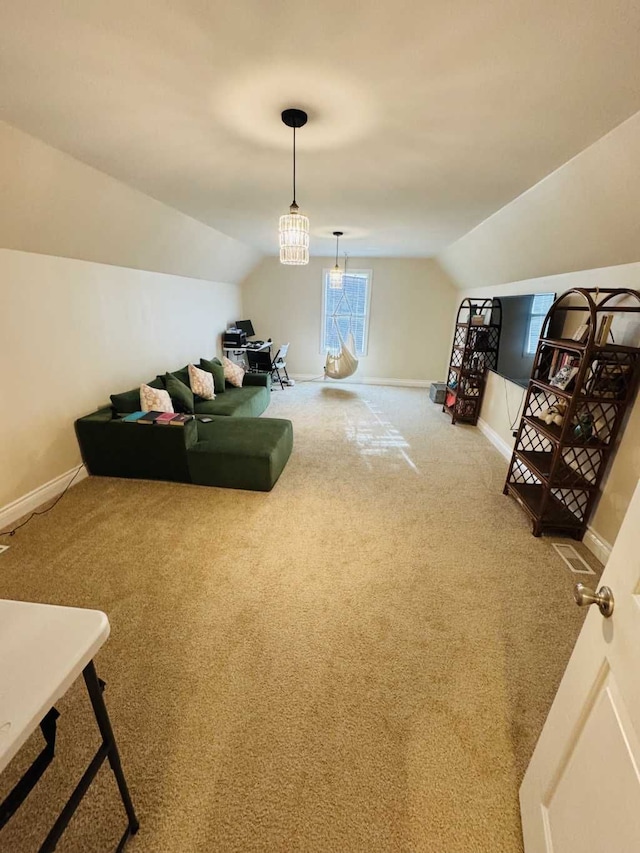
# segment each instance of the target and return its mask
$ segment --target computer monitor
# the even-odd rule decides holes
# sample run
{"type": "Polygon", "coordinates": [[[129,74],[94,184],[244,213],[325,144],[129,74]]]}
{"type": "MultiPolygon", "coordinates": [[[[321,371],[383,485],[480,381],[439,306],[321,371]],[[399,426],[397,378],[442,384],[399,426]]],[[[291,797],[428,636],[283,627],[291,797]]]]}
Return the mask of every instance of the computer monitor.
{"type": "Polygon", "coordinates": [[[241,320],[236,322],[236,327],[242,331],[246,332],[247,337],[254,337],[255,333],[251,320],[241,320]]]}

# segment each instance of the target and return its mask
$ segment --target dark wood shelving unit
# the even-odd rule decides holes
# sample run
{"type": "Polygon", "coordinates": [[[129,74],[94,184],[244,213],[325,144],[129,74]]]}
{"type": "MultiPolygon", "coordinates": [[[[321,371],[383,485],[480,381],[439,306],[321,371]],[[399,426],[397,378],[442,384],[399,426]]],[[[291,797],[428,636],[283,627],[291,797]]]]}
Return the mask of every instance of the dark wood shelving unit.
{"type": "Polygon", "coordinates": [[[547,530],[565,531],[578,540],[582,539],[607,466],[628,409],[633,401],[640,378],[640,349],[635,346],[598,341],[604,316],[629,315],[640,323],[640,292],[624,289],[573,289],[565,293],[554,302],[545,318],[524,403],[522,415],[503,493],[512,495],[532,519],[532,532],[536,536],[547,530]],[[583,324],[583,340],[545,337],[545,332],[559,325],[556,312],[563,312],[565,329],[583,324]],[[574,374],[564,389],[552,384],[564,360],[574,374]],[[546,423],[542,418],[549,407],[564,407],[561,423],[546,423]]]}
{"type": "Polygon", "coordinates": [[[487,370],[497,368],[501,321],[501,308],[499,299],[467,299],[461,302],[457,314],[448,372],[443,412],[449,412],[453,424],[459,421],[475,425],[479,416],[484,390],[487,370]],[[482,323],[473,320],[472,317],[482,317],[482,323]]]}

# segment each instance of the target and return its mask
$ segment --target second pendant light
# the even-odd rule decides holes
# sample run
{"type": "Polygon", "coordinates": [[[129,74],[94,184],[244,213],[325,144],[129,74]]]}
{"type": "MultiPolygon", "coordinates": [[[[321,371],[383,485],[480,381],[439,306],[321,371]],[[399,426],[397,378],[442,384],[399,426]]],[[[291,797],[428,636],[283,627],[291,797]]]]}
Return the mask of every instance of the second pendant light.
{"type": "Polygon", "coordinates": [[[336,230],[333,234],[336,238],[336,260],[334,268],[329,272],[329,288],[335,290],[342,289],[343,285],[343,273],[338,264],[338,255],[339,239],[344,233],[336,230]]]}

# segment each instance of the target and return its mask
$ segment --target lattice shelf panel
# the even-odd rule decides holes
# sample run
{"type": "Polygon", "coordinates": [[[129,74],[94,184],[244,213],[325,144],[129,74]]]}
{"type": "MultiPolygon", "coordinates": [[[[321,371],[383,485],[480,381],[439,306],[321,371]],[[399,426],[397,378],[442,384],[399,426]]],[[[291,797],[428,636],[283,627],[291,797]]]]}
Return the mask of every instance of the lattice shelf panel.
{"type": "Polygon", "coordinates": [[[459,388],[459,395],[466,397],[479,398],[481,394],[484,380],[483,376],[475,377],[467,377],[463,376],[460,381],[459,388]]]}
{"type": "Polygon", "coordinates": [[[580,521],[584,521],[587,507],[589,502],[589,494],[582,490],[562,489],[551,489],[551,495],[566,507],[566,509],[580,521]]]}
{"type": "Polygon", "coordinates": [[[637,369],[638,358],[636,353],[623,350],[609,349],[598,351],[590,362],[580,389],[580,394],[584,397],[612,400],[622,402],[626,400],[634,385],[634,375],[637,369]]]}
{"type": "Polygon", "coordinates": [[[565,402],[564,397],[558,393],[535,386],[528,392],[523,412],[523,416],[528,416],[534,418],[538,418],[547,410],[551,407],[565,402]]]}
{"type": "Polygon", "coordinates": [[[538,429],[526,422],[525,422],[516,443],[516,449],[525,451],[540,452],[553,452],[555,445],[544,434],[540,433],[538,429]]]}

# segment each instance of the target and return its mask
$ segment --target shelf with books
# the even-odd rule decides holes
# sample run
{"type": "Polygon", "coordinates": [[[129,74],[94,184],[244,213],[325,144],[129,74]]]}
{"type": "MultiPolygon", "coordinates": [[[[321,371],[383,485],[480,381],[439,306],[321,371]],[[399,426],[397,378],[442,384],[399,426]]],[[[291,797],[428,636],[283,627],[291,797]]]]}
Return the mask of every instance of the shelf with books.
{"type": "Polygon", "coordinates": [[[447,389],[443,411],[451,415],[453,425],[458,421],[475,424],[479,414],[483,395],[487,369],[497,367],[497,361],[501,322],[501,307],[498,299],[464,299],[458,308],[447,378],[447,389]]]}
{"type": "Polygon", "coordinates": [[[640,342],[640,295],[637,291],[606,289],[597,290],[575,289],[564,294],[554,302],[544,322],[503,492],[514,496],[533,519],[533,533],[537,536],[548,529],[566,529],[577,538],[582,538],[610,456],[622,426],[627,408],[632,402],[640,377],[640,349],[634,344],[640,342]],[[567,312],[583,311],[587,319],[574,328],[572,337],[565,330],[560,338],[545,337],[546,329],[560,326],[555,311],[576,318],[567,312]],[[613,340],[614,330],[618,341],[625,335],[631,339],[620,343],[613,340]],[[617,323],[617,311],[623,315],[624,322],[617,323]]]}

